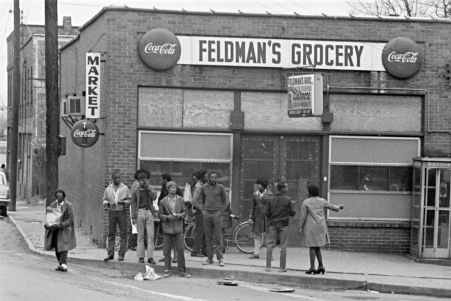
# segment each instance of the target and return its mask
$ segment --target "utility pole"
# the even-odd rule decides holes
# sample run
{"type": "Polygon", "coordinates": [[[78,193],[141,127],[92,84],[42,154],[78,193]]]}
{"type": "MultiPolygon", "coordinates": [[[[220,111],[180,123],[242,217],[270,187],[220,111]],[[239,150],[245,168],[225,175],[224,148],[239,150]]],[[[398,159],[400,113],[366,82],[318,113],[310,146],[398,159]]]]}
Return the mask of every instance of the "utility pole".
{"type": "Polygon", "coordinates": [[[19,0],[14,0],[14,60],[13,83],[13,102],[12,107],[10,149],[11,153],[10,160],[10,166],[8,167],[10,171],[9,179],[10,183],[10,203],[8,209],[11,211],[16,211],[17,183],[17,168],[18,146],[18,135],[20,92],[20,38],[21,34],[20,23],[20,15],[19,0]]]}
{"type": "Polygon", "coordinates": [[[45,45],[46,85],[46,150],[46,205],[48,206],[53,201],[55,192],[58,187],[58,148],[59,126],[59,114],[58,65],[58,37],[57,14],[57,0],[45,0],[45,45]]]}

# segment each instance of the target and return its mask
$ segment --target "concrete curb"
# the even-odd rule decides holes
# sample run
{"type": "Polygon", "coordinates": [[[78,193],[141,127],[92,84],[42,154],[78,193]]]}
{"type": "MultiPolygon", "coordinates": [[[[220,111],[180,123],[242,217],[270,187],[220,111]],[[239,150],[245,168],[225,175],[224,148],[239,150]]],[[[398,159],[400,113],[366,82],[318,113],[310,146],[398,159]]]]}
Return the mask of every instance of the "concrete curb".
{"type": "MultiPolygon", "coordinates": [[[[213,279],[223,279],[226,277],[234,277],[234,280],[258,283],[273,284],[278,284],[284,286],[292,286],[310,289],[338,289],[342,290],[351,289],[359,289],[377,291],[383,293],[391,293],[432,296],[436,297],[451,298],[451,289],[446,289],[397,285],[393,285],[355,280],[338,279],[330,278],[323,276],[314,277],[301,275],[290,275],[278,273],[276,268],[271,273],[258,271],[252,272],[239,270],[240,265],[232,265],[238,268],[236,270],[203,268],[190,266],[188,272],[195,277],[213,279]]],[[[100,268],[106,268],[119,270],[129,275],[131,280],[138,272],[145,272],[145,264],[113,261],[105,262],[103,260],[85,259],[69,257],[68,262],[74,264],[100,268]]],[[[10,215],[10,219],[17,228],[25,240],[30,250],[38,255],[43,256],[54,257],[54,255],[44,253],[36,249],[31,241],[16,220],[10,215]]],[[[162,275],[164,272],[164,266],[160,265],[154,265],[155,272],[162,275]]],[[[177,267],[172,268],[174,276],[178,274],[177,267]]]]}
{"type": "Polygon", "coordinates": [[[19,231],[25,240],[30,250],[34,252],[39,253],[28,236],[17,221],[10,215],[8,215],[8,217],[13,223],[19,231]]]}

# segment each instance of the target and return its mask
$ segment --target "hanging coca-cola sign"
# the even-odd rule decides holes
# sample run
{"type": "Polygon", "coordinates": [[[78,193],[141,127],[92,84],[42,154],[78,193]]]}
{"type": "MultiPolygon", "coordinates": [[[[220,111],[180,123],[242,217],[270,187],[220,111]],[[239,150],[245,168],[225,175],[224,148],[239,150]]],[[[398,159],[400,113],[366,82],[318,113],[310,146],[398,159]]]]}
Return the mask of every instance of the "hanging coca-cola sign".
{"type": "Polygon", "coordinates": [[[99,138],[99,132],[98,128],[95,123],[87,120],[80,120],[72,126],[71,135],[72,141],[78,146],[83,148],[87,148],[92,146],[96,143],[99,138]]]}
{"type": "Polygon", "coordinates": [[[152,69],[160,71],[170,69],[176,64],[180,57],[181,53],[181,49],[180,42],[174,33],[173,33],[168,30],[160,28],[156,28],[149,31],[143,35],[138,44],[139,55],[145,64],[152,69]]]}
{"type": "Polygon", "coordinates": [[[383,65],[387,72],[393,76],[400,79],[406,79],[416,74],[419,70],[423,61],[423,53],[420,47],[417,43],[410,39],[402,37],[398,37],[388,42],[385,46],[382,53],[382,59],[383,65]]]}

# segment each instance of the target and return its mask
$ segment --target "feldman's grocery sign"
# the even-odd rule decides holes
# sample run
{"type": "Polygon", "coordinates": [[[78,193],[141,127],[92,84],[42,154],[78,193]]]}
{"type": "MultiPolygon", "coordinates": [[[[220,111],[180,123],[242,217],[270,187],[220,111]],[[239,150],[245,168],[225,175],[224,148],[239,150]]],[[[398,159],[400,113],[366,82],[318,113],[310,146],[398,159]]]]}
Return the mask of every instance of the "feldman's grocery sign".
{"type": "Polygon", "coordinates": [[[254,67],[288,68],[300,66],[313,66],[317,69],[352,70],[369,71],[385,71],[381,58],[382,53],[385,43],[373,43],[326,41],[298,40],[264,39],[230,38],[185,36],[177,36],[182,50],[178,64],[254,67]]]}

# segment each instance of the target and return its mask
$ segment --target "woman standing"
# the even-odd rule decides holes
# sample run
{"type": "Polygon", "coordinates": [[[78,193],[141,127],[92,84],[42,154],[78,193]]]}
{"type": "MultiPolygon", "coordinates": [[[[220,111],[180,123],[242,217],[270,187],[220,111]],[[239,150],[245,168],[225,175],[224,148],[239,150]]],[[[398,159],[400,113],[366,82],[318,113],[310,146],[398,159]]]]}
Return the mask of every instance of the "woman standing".
{"type": "Polygon", "coordinates": [[[262,233],[265,233],[267,229],[267,225],[265,211],[266,206],[267,202],[267,198],[273,194],[267,189],[268,184],[268,180],[263,177],[257,179],[256,183],[257,185],[257,189],[254,193],[252,197],[252,205],[249,217],[249,221],[252,225],[252,232],[254,235],[254,254],[248,258],[253,259],[258,259],[259,257],[260,247],[262,243],[262,233]]]}
{"type": "Polygon", "coordinates": [[[47,209],[47,211],[61,211],[61,219],[51,226],[45,225],[45,235],[44,250],[50,250],[55,249],[55,252],[59,265],[55,270],[63,272],[67,272],[67,261],[68,251],[74,249],[76,246],[76,240],[74,224],[74,211],[71,203],[65,199],[65,192],[58,188],[55,193],[57,200],[52,203],[47,209]]]}
{"type": "Polygon", "coordinates": [[[305,274],[324,274],[326,271],[322,262],[321,247],[325,246],[326,242],[326,237],[328,234],[326,220],[325,209],[336,211],[344,208],[344,205],[336,206],[319,197],[319,187],[314,184],[310,184],[308,187],[309,198],[304,201],[301,208],[299,224],[299,232],[301,235],[301,242],[302,246],[310,247],[310,268],[305,274]],[[319,265],[317,270],[315,270],[315,257],[318,259],[319,265]]]}

